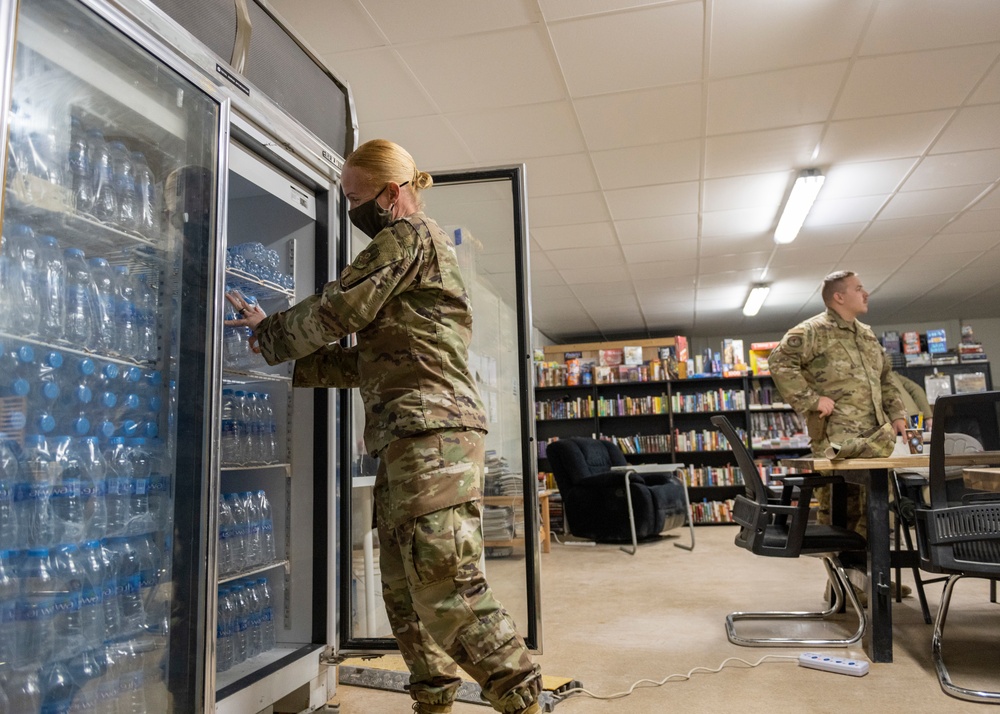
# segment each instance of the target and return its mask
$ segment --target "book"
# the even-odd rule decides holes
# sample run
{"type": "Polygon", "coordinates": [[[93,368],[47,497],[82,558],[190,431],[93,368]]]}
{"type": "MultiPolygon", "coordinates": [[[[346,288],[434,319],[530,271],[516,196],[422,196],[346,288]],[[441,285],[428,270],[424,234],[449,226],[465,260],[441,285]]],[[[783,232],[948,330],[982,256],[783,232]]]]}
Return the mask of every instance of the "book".
{"type": "Polygon", "coordinates": [[[623,349],[603,349],[599,351],[599,365],[604,366],[616,366],[622,364],[623,360],[623,349]]]}
{"type": "Polygon", "coordinates": [[[903,352],[907,355],[921,354],[919,333],[912,331],[903,332],[903,352]]]}
{"type": "Polygon", "coordinates": [[[927,330],[927,339],[928,351],[932,354],[941,354],[948,351],[947,345],[946,334],[944,329],[927,330]]]}
{"type": "Polygon", "coordinates": [[[624,365],[637,366],[643,364],[643,352],[641,346],[625,346],[622,348],[623,358],[624,365]]]}

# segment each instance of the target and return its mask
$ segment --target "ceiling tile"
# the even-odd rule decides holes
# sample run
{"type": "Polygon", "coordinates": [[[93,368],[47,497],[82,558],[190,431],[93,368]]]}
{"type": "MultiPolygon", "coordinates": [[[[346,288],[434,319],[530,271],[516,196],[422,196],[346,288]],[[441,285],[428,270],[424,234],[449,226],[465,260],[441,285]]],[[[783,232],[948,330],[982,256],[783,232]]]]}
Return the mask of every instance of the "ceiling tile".
{"type": "Polygon", "coordinates": [[[875,241],[900,238],[926,238],[936,233],[943,228],[953,214],[939,214],[937,215],[924,215],[891,219],[881,216],[879,220],[866,229],[861,237],[862,241],[875,241]]]}
{"type": "MultiPolygon", "coordinates": [[[[733,254],[738,252],[751,251],[759,252],[772,250],[774,244],[771,234],[757,233],[749,234],[703,236],[700,242],[700,250],[699,255],[704,258],[711,258],[715,256],[733,254]]],[[[711,261],[706,261],[706,266],[711,265],[711,261]]]]}
{"type": "Polygon", "coordinates": [[[822,142],[818,158],[819,165],[831,165],[907,157],[919,157],[925,152],[952,114],[951,110],[832,122],[822,142]]]}
{"type": "Polygon", "coordinates": [[[615,93],[575,99],[574,104],[582,131],[588,146],[592,151],[683,140],[700,136],[702,125],[702,85],[693,83],[682,85],[615,93]]]}
{"type": "Polygon", "coordinates": [[[371,122],[360,125],[359,138],[360,143],[376,138],[388,138],[406,148],[413,157],[418,167],[426,171],[441,170],[456,167],[467,167],[473,163],[473,155],[466,144],[456,133],[450,124],[437,114],[420,117],[371,122]]]}
{"type": "Polygon", "coordinates": [[[942,133],[931,150],[932,154],[1000,148],[1000,104],[991,104],[964,108],[957,113],[954,119],[942,133]]]}
{"type": "Polygon", "coordinates": [[[587,248],[581,247],[564,250],[549,250],[546,254],[559,271],[566,275],[566,271],[579,268],[591,268],[605,266],[616,266],[625,263],[620,246],[587,248]]]}
{"type": "Polygon", "coordinates": [[[372,16],[389,39],[394,43],[405,44],[417,38],[421,40],[452,38],[458,36],[539,23],[541,17],[531,4],[518,0],[492,0],[488,3],[468,3],[463,0],[434,0],[433,12],[429,12],[426,3],[400,3],[395,0],[359,0],[372,16]]]}
{"type": "Polygon", "coordinates": [[[822,198],[817,199],[805,221],[805,226],[825,225],[843,223],[853,223],[870,220],[887,199],[887,195],[876,195],[827,200],[822,198]]]}
{"type": "Polygon", "coordinates": [[[921,255],[936,255],[949,254],[958,251],[984,251],[1000,245],[1000,235],[995,231],[967,233],[944,233],[933,237],[923,247],[920,252],[921,255]]]}
{"type": "Polygon", "coordinates": [[[533,285],[531,291],[532,299],[535,304],[543,304],[549,301],[574,297],[574,293],[568,285],[553,285],[549,286],[533,285]]]}
{"type": "Polygon", "coordinates": [[[926,190],[901,192],[896,194],[880,214],[880,218],[890,219],[926,215],[935,215],[949,212],[954,213],[959,211],[984,190],[985,184],[975,186],[958,186],[926,190]]]}
{"type": "MultiPolygon", "coordinates": [[[[531,271],[531,282],[533,287],[538,286],[543,286],[564,285],[565,281],[556,269],[551,270],[537,269],[533,267],[531,271]]],[[[534,264],[536,258],[536,254],[532,252],[532,260],[534,264]]]]}
{"type": "Polygon", "coordinates": [[[988,183],[1000,180],[1000,149],[934,155],[924,158],[903,186],[904,191],[988,183]]]}
{"type": "Polygon", "coordinates": [[[942,229],[944,233],[956,233],[990,231],[996,232],[1000,223],[1000,209],[992,209],[988,210],[975,210],[966,212],[942,229]]]}
{"type": "Polygon", "coordinates": [[[916,163],[916,159],[908,158],[885,161],[852,163],[848,164],[835,164],[828,171],[820,193],[824,199],[844,198],[871,195],[886,195],[899,188],[903,180],[916,163]]]}
{"type": "Polygon", "coordinates": [[[635,287],[631,281],[620,281],[616,282],[596,283],[573,285],[574,294],[581,296],[585,295],[596,296],[611,296],[627,294],[630,295],[635,293],[635,287]]]}
{"type": "Polygon", "coordinates": [[[853,67],[837,105],[834,118],[843,119],[866,117],[939,109],[959,106],[971,91],[997,55],[997,46],[972,46],[859,59],[853,67]]]}
{"type": "Polygon", "coordinates": [[[790,3],[785,0],[759,0],[749,3],[744,0],[715,0],[712,4],[711,55],[710,65],[712,78],[778,69],[799,65],[817,64],[851,57],[866,23],[873,0],[853,0],[833,3],[822,0],[809,0],[790,3]]]}
{"type": "Polygon", "coordinates": [[[526,182],[529,197],[559,195],[597,191],[599,187],[590,157],[585,152],[565,155],[528,158],[526,162],[526,182]]]}
{"type": "Polygon", "coordinates": [[[363,125],[367,122],[423,116],[436,113],[436,108],[395,51],[389,48],[379,48],[334,55],[328,63],[337,76],[351,84],[359,123],[363,125]],[[355,80],[363,78],[371,71],[375,71],[385,80],[377,84],[355,80]]]}
{"type": "Polygon", "coordinates": [[[810,66],[713,81],[709,85],[707,129],[709,135],[744,132],[749,130],[768,129],[825,121],[828,117],[847,66],[845,62],[810,66]]]}
{"type": "Polygon", "coordinates": [[[778,208],[792,183],[793,175],[788,172],[778,172],[719,179],[709,179],[704,182],[704,194],[702,208],[705,213],[743,209],[778,208]]]}
{"type": "Polygon", "coordinates": [[[701,141],[688,141],[592,152],[592,156],[600,185],[605,189],[612,189],[698,180],[700,171],[701,159],[701,141]]]}
{"type": "Polygon", "coordinates": [[[766,263],[771,252],[746,252],[736,254],[713,257],[710,269],[703,265],[701,275],[709,275],[716,272],[727,272],[739,270],[760,270],[766,263]]]}
{"type": "Polygon", "coordinates": [[[757,282],[757,270],[738,270],[734,271],[706,273],[699,276],[697,282],[697,289],[699,298],[712,295],[711,290],[724,289],[728,292],[737,289],[748,292],[752,283],[757,282]]]}
{"type": "MultiPolygon", "coordinates": [[[[901,266],[900,275],[909,275],[916,272],[925,272],[937,276],[937,280],[941,279],[945,273],[959,269],[981,258],[983,251],[961,251],[944,254],[938,253],[927,253],[921,251],[916,255],[912,256],[906,263],[901,266]]],[[[929,278],[927,282],[931,282],[934,278],[929,278]]]]}
{"type": "Polygon", "coordinates": [[[973,92],[968,104],[975,104],[996,103],[1000,102],[1000,64],[995,64],[983,80],[979,87],[973,92]]]}
{"type": "Polygon", "coordinates": [[[522,162],[533,157],[577,153],[584,150],[582,136],[576,131],[569,128],[574,125],[571,109],[567,101],[523,106],[514,106],[485,111],[448,115],[448,119],[468,145],[475,148],[477,162],[480,166],[494,164],[498,162],[522,162]],[[524,131],[525,127],[531,127],[531,131],[524,131]]]}
{"type": "MultiPolygon", "coordinates": [[[[534,281],[535,274],[544,271],[556,271],[544,250],[538,249],[534,243],[531,247],[529,256],[531,277],[534,281]]],[[[560,283],[562,282],[560,277],[560,283]]]]}
{"type": "Polygon", "coordinates": [[[865,37],[862,49],[862,54],[882,54],[987,42],[995,42],[1000,35],[1000,6],[993,0],[950,0],[944,3],[933,0],[880,0],[865,37]]]}
{"type": "Polygon", "coordinates": [[[649,218],[661,216],[689,214],[697,210],[698,200],[698,184],[694,182],[645,187],[613,190],[605,192],[612,218],[616,221],[631,219],[649,218]]]}
{"type": "Polygon", "coordinates": [[[649,8],[549,24],[549,30],[559,63],[572,97],[576,97],[672,84],[678,84],[699,80],[701,76],[703,24],[702,3],[664,4],[649,8]]]}
{"type": "Polygon", "coordinates": [[[613,11],[633,9],[645,6],[662,4],[664,0],[538,0],[538,4],[547,20],[552,21],[608,13],[613,11]]]}
{"type": "Polygon", "coordinates": [[[543,227],[535,227],[531,229],[532,236],[536,239],[541,247],[547,251],[556,251],[562,249],[589,247],[617,246],[612,224],[608,222],[562,225],[543,227]]]}
{"type": "Polygon", "coordinates": [[[638,310],[639,304],[633,292],[621,293],[614,295],[596,295],[586,290],[580,290],[577,295],[579,300],[586,310],[595,318],[601,315],[606,315],[611,311],[619,311],[623,309],[638,310]]]}
{"type": "Polygon", "coordinates": [[[278,13],[307,43],[319,55],[383,46],[389,43],[362,6],[354,2],[322,3],[322,7],[300,0],[271,0],[270,4],[278,13]],[[319,12],[324,21],[316,22],[319,12]],[[331,27],[337,28],[337,32],[330,32],[331,27]]]}
{"type": "Polygon", "coordinates": [[[632,264],[654,261],[673,260],[688,260],[698,257],[698,239],[692,239],[664,242],[627,245],[622,247],[627,263],[632,264]]]}
{"type": "Polygon", "coordinates": [[[777,217],[777,204],[760,208],[710,212],[703,214],[702,232],[703,236],[724,236],[743,235],[771,231],[777,217]]]}
{"type": "MultiPolygon", "coordinates": [[[[830,245],[822,244],[807,245],[797,240],[792,244],[779,246],[770,262],[770,272],[786,266],[823,265],[831,260],[831,253],[839,256],[845,248],[839,245],[832,249],[830,245]]],[[[824,269],[823,275],[827,274],[824,269]]]]}
{"type": "Polygon", "coordinates": [[[813,152],[819,142],[822,124],[808,124],[801,126],[708,137],[706,145],[705,177],[709,179],[755,173],[768,173],[780,171],[790,171],[809,166],[813,163],[813,152]]]}
{"type": "Polygon", "coordinates": [[[534,229],[543,227],[585,223],[600,223],[608,220],[609,216],[601,194],[595,193],[582,193],[563,196],[549,196],[536,198],[529,204],[529,225],[534,229]]]}
{"type": "Polygon", "coordinates": [[[612,282],[619,282],[627,280],[629,275],[628,269],[622,264],[603,267],[572,268],[560,269],[560,272],[567,284],[574,285],[589,283],[612,282]]]}
{"type": "Polygon", "coordinates": [[[849,223],[829,225],[818,225],[804,226],[800,232],[795,242],[804,245],[833,245],[854,242],[868,223],[862,222],[849,223]]]}
{"type": "Polygon", "coordinates": [[[670,280],[676,282],[679,278],[685,285],[688,279],[693,279],[697,274],[697,260],[682,261],[668,260],[669,261],[650,262],[628,265],[628,271],[635,280],[654,279],[661,279],[670,280]]]}
{"type": "Polygon", "coordinates": [[[849,248],[842,258],[842,262],[859,267],[851,268],[861,273],[868,261],[883,259],[897,259],[903,257],[907,258],[913,254],[915,247],[912,240],[906,239],[896,239],[856,244],[849,248]]]}
{"type": "Polygon", "coordinates": [[[400,56],[443,113],[462,112],[472,109],[493,109],[518,105],[556,101],[565,98],[565,92],[542,32],[538,27],[519,28],[450,39],[446,42],[430,42],[418,45],[401,46],[398,50],[400,56]],[[489,80],[484,82],[482,67],[490,67],[489,80]]]}
{"type": "Polygon", "coordinates": [[[698,232],[698,218],[696,212],[682,215],[614,221],[620,243],[624,245],[628,244],[657,242],[663,240],[677,240],[696,237],[698,232]]]}

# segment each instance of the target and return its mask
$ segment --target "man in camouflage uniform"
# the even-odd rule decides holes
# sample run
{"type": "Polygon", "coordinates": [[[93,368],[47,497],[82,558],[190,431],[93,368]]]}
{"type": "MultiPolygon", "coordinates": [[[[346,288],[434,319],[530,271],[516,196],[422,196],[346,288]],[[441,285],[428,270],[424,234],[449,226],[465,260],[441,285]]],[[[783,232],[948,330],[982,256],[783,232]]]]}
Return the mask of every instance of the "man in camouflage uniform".
{"type": "MultiPolygon", "coordinates": [[[[799,324],[787,332],[768,360],[772,378],[787,403],[805,417],[813,455],[822,457],[830,443],[839,444],[889,422],[896,433],[905,435],[905,412],[897,389],[890,378],[891,368],[882,347],[870,327],[855,318],[868,311],[868,295],[857,275],[849,271],[839,271],[825,277],[822,294],[827,310],[799,324]]],[[[867,533],[866,493],[861,487],[848,485],[848,527],[863,535],[867,533]]],[[[818,522],[830,524],[830,487],[815,490],[819,503],[818,522]]]]}
{"type": "MultiPolygon", "coordinates": [[[[538,711],[541,675],[509,615],[495,598],[478,564],[482,553],[481,510],[484,470],[486,415],[467,363],[472,324],[470,304],[450,238],[420,210],[419,190],[432,184],[430,175],[416,170],[408,153],[393,143],[378,140],[364,144],[346,161],[342,187],[351,204],[351,220],[374,241],[324,290],[283,312],[267,317],[250,307],[236,323],[253,327],[253,341],[270,365],[296,359],[293,381],[295,387],[359,388],[365,404],[365,447],[380,460],[375,492],[383,596],[392,629],[411,674],[409,691],[416,712],[447,713],[460,684],[456,663],[480,683],[485,698],[500,712],[531,714],[538,711]],[[356,332],[358,346],[346,349],[334,342],[356,332]],[[375,160],[393,158],[396,171],[383,171],[375,160]]],[[[229,300],[241,312],[246,305],[237,297],[229,300]]]]}

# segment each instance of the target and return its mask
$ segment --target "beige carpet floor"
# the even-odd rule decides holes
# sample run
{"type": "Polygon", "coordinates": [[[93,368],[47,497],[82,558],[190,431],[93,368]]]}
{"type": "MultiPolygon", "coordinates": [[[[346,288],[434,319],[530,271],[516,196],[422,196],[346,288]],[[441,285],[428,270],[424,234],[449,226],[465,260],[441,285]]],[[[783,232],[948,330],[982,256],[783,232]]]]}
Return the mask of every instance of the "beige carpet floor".
{"type": "MultiPolygon", "coordinates": [[[[542,555],[543,653],[536,658],[545,673],[579,680],[587,689],[604,696],[624,691],[640,678],[658,680],[699,667],[715,668],[732,656],[753,662],[766,655],[796,656],[807,648],[743,648],[728,643],[723,622],[727,612],[743,609],[814,609],[821,605],[824,577],[822,565],[816,558],[780,559],[757,557],[733,546],[734,526],[698,527],[696,550],[689,552],[673,547],[673,537],[642,545],[633,557],[608,544],[587,548],[553,545],[551,553],[542,555]]],[[[862,713],[907,714],[990,711],[989,706],[959,701],[941,692],[930,657],[931,626],[924,624],[915,595],[893,606],[895,658],[892,664],[873,664],[868,675],[858,678],[805,669],[790,661],[769,661],[753,669],[737,662],[718,673],[697,672],[687,681],[671,681],[658,688],[640,688],[627,697],[607,702],[578,695],[556,705],[558,714],[701,712],[738,712],[742,714],[862,713]]],[[[1000,605],[989,603],[987,581],[967,579],[958,584],[945,634],[945,655],[959,684],[1000,688],[1000,605]]],[[[411,710],[406,694],[340,685],[335,699],[342,714],[403,714],[411,710]]],[[[489,708],[458,702],[454,714],[485,713],[489,708]]],[[[941,585],[928,586],[931,613],[936,612],[941,585]]],[[[864,657],[862,647],[822,651],[864,657]]],[[[909,573],[904,571],[903,582],[913,584],[909,573]]]]}

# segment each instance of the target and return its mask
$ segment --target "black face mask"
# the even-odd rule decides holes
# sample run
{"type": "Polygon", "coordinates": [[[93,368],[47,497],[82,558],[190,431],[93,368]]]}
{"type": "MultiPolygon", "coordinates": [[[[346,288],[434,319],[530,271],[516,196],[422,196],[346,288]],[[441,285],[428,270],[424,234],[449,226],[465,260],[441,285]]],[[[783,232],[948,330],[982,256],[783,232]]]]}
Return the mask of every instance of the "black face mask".
{"type": "MultiPolygon", "coordinates": [[[[387,209],[382,208],[377,201],[378,197],[384,192],[388,185],[387,183],[380,192],[373,198],[349,210],[349,217],[353,225],[371,238],[375,238],[377,234],[392,222],[392,205],[387,209]]],[[[400,187],[405,186],[408,182],[404,182],[400,187]]]]}

